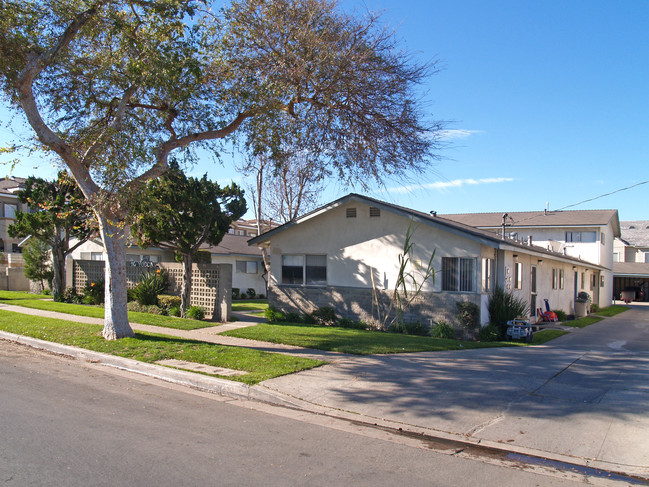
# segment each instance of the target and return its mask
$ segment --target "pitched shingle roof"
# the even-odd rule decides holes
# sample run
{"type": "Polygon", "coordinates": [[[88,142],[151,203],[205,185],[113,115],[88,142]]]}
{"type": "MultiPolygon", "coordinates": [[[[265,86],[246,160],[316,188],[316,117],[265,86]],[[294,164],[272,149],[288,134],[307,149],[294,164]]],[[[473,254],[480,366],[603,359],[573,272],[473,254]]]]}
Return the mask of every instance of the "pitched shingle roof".
{"type": "Polygon", "coordinates": [[[249,236],[242,236],[229,234],[225,234],[219,246],[202,245],[200,249],[208,250],[212,253],[222,255],[231,255],[254,256],[256,257],[261,256],[261,249],[256,247],[252,247],[248,245],[249,236]]]}
{"type": "Polygon", "coordinates": [[[23,188],[26,178],[15,177],[11,176],[0,180],[0,193],[9,194],[15,194],[16,189],[23,188]],[[10,191],[13,189],[14,191],[10,191]]]}
{"type": "Polygon", "coordinates": [[[613,271],[615,276],[630,276],[645,277],[649,277],[649,263],[621,262],[616,262],[613,267],[613,271]]]}
{"type": "MultiPolygon", "coordinates": [[[[492,231],[482,229],[436,215],[422,212],[354,193],[351,193],[297,218],[295,221],[289,222],[249,240],[248,244],[252,246],[262,244],[275,235],[333,208],[352,200],[359,201],[392,211],[407,217],[414,217],[430,224],[440,226],[453,233],[459,233],[465,236],[469,236],[484,243],[488,242],[497,247],[502,245],[513,249],[517,248],[529,252],[544,254],[560,260],[567,260],[586,264],[599,268],[599,266],[540,247],[523,244],[513,240],[503,239],[492,231]]],[[[612,210],[616,215],[618,211],[612,210]]]]}
{"type": "Polygon", "coordinates": [[[649,221],[620,221],[621,231],[621,237],[619,237],[633,247],[649,247],[649,221]]]}
{"type": "MultiPolygon", "coordinates": [[[[581,227],[604,226],[612,223],[614,233],[619,236],[619,223],[617,210],[606,209],[604,210],[578,210],[538,212],[507,212],[508,217],[507,222],[508,228],[515,227],[523,228],[544,227],[581,227]]],[[[488,213],[445,214],[440,216],[444,218],[468,225],[480,228],[500,228],[503,223],[503,213],[488,213]]]]}

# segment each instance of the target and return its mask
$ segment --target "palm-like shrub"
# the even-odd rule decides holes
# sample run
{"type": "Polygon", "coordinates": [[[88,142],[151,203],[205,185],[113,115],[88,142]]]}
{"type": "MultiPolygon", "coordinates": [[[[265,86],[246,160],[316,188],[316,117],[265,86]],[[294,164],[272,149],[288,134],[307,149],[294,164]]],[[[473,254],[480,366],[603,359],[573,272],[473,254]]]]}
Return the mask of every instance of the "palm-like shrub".
{"type": "Polygon", "coordinates": [[[158,295],[163,294],[168,284],[168,272],[164,269],[156,269],[158,270],[148,272],[141,277],[136,287],[133,289],[132,294],[140,305],[148,306],[157,304],[158,295]]]}
{"type": "Polygon", "coordinates": [[[507,325],[507,321],[520,317],[525,317],[529,315],[529,308],[527,302],[523,299],[516,296],[511,292],[507,291],[500,287],[496,287],[490,296],[488,305],[488,309],[490,318],[490,324],[497,326],[500,331],[500,338],[504,338],[507,325]]]}

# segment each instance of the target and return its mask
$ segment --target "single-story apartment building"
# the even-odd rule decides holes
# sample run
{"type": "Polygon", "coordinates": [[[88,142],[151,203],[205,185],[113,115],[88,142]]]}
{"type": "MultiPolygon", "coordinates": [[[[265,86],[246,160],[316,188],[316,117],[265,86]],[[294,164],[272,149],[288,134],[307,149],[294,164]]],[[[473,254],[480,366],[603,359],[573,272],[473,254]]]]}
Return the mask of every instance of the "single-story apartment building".
{"type": "Polygon", "coordinates": [[[593,286],[600,286],[600,273],[606,268],[562,253],[500,237],[494,233],[430,214],[402,207],[365,196],[352,193],[249,240],[249,245],[268,248],[270,254],[271,268],[268,287],[269,303],[282,310],[305,313],[321,307],[334,307],[339,317],[371,321],[378,296],[386,297],[393,293],[399,270],[399,256],[403,251],[406,235],[410,232],[413,247],[407,271],[417,276],[426,268],[431,256],[435,275],[424,284],[420,298],[403,320],[417,321],[428,326],[439,320],[456,321],[456,303],[461,300],[475,303],[480,309],[480,320],[483,325],[489,321],[487,306],[490,292],[498,285],[528,302],[531,317],[547,298],[553,309],[573,314],[578,293],[583,292],[593,295],[593,286]]]}

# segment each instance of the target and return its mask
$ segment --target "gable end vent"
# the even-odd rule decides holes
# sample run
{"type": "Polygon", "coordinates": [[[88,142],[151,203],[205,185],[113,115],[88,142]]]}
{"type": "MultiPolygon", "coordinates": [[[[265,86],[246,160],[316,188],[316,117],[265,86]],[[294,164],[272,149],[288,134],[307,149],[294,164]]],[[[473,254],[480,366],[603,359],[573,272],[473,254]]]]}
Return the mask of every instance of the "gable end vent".
{"type": "Polygon", "coordinates": [[[357,216],[357,210],[354,206],[353,208],[346,208],[346,217],[349,218],[356,218],[357,216]]]}
{"type": "Polygon", "coordinates": [[[381,213],[380,214],[380,209],[376,207],[370,207],[369,209],[369,213],[370,217],[380,217],[381,213]]]}

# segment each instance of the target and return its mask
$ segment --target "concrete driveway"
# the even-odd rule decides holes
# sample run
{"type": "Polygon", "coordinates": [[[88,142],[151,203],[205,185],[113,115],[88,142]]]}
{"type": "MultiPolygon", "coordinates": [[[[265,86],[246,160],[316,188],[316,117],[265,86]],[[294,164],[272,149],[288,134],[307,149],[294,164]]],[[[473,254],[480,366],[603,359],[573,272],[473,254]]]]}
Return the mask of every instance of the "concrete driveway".
{"type": "Polygon", "coordinates": [[[389,421],[516,447],[524,451],[562,455],[585,460],[593,466],[644,475],[649,474],[649,308],[638,306],[629,311],[582,329],[538,347],[507,348],[346,358],[321,368],[263,382],[264,386],[312,403],[389,421]]]}

